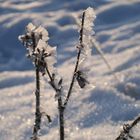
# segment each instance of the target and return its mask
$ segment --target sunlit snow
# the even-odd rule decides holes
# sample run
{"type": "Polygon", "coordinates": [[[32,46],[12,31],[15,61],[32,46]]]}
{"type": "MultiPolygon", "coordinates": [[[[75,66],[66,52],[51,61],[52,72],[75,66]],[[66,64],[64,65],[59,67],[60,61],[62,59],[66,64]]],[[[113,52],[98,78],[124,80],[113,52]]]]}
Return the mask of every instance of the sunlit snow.
{"type": "MultiPolygon", "coordinates": [[[[93,7],[95,11],[96,17],[93,29],[96,32],[94,36],[98,45],[103,52],[105,57],[112,69],[111,72],[106,64],[95,48],[92,49],[92,55],[84,65],[90,70],[88,73],[88,79],[90,83],[84,89],[80,89],[76,83],[65,113],[65,134],[66,140],[114,140],[120,134],[123,124],[131,123],[134,119],[140,115],[140,45],[140,0],[54,0],[42,0],[38,1],[28,0],[0,0],[0,140],[29,140],[32,135],[32,131],[34,122],[35,104],[35,74],[34,67],[30,61],[26,58],[26,48],[24,48],[18,39],[18,36],[25,33],[25,28],[28,24],[30,25],[29,30],[33,30],[34,26],[28,23],[32,23],[40,27],[40,31],[42,32],[42,27],[46,28],[48,32],[43,32],[47,37],[49,33],[49,38],[43,38],[43,40],[48,42],[51,46],[57,46],[58,59],[56,67],[58,67],[58,73],[63,77],[64,88],[67,89],[70,82],[74,66],[77,52],[76,47],[79,42],[78,22],[83,10],[84,10],[88,7],[93,7]],[[117,79],[113,76],[116,75],[117,79]]],[[[47,118],[43,117],[40,133],[40,140],[59,140],[57,104],[55,100],[55,94],[48,82],[47,77],[42,77],[41,82],[41,109],[52,117],[52,123],[48,124],[47,118]]],[[[132,130],[131,134],[136,140],[140,140],[140,123],[132,130]]],[[[63,97],[65,100],[65,90],[63,97]]]]}

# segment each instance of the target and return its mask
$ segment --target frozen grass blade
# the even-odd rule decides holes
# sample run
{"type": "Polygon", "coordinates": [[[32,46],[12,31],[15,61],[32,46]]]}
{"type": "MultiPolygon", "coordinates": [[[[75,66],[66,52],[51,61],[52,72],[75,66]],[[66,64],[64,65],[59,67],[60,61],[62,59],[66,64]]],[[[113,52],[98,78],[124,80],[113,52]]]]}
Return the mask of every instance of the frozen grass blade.
{"type": "MultiPolygon", "coordinates": [[[[95,39],[93,39],[91,40],[95,48],[100,55],[103,60],[110,71],[111,73],[113,70],[111,66],[105,56],[103,52],[100,48],[98,42],[97,43],[95,39]]],[[[114,72],[113,75],[114,77],[119,83],[120,81],[116,74],[114,72]]]]}

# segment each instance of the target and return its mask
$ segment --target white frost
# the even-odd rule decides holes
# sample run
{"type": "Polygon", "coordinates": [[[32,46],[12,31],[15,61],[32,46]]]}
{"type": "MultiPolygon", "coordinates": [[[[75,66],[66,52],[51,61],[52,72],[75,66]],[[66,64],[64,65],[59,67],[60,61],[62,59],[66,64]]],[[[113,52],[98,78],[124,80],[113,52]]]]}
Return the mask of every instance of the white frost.
{"type": "Polygon", "coordinates": [[[34,31],[36,28],[36,26],[31,23],[29,23],[26,27],[27,32],[29,32],[29,33],[34,31]]]}
{"type": "Polygon", "coordinates": [[[85,14],[84,27],[84,34],[87,35],[91,35],[95,32],[93,30],[94,22],[94,21],[96,17],[95,12],[93,8],[90,7],[85,10],[85,14]]]}
{"type": "Polygon", "coordinates": [[[87,72],[87,68],[83,68],[86,67],[85,64],[87,60],[87,57],[88,59],[91,55],[91,53],[93,45],[91,41],[93,39],[94,29],[93,31],[94,22],[95,18],[96,18],[94,9],[90,7],[86,9],[85,12],[84,22],[83,29],[83,41],[82,43],[83,47],[81,53],[79,67],[80,70],[86,69],[87,72]]]}
{"type": "Polygon", "coordinates": [[[31,60],[32,60],[33,64],[35,64],[37,59],[40,66],[41,71],[44,74],[46,67],[47,65],[47,67],[51,72],[52,74],[55,71],[54,66],[54,65],[56,62],[56,47],[51,47],[48,43],[49,38],[48,35],[49,35],[47,30],[44,27],[40,26],[38,27],[34,25],[31,23],[29,23],[26,27],[26,34],[24,35],[19,36],[19,40],[24,43],[28,51],[28,55],[31,60]],[[34,47],[33,40],[35,40],[35,49],[34,47]],[[34,37],[33,35],[34,33],[34,37]]]}
{"type": "Polygon", "coordinates": [[[49,39],[48,34],[49,36],[48,32],[44,27],[40,26],[35,30],[35,33],[41,35],[43,37],[41,39],[44,41],[48,41],[49,39]]]}

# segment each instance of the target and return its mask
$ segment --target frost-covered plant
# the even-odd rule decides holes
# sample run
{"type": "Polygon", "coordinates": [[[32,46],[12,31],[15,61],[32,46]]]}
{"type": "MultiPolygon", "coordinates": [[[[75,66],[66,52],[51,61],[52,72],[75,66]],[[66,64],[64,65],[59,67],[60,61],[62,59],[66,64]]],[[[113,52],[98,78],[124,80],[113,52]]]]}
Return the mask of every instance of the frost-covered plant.
{"type": "MultiPolygon", "coordinates": [[[[140,138],[136,139],[138,138],[135,138],[135,135],[134,137],[132,133],[134,130],[132,129],[136,129],[135,128],[138,124],[139,122],[140,124],[140,117],[138,117],[130,124],[125,124],[123,127],[123,129],[120,134],[115,140],[137,140],[140,138]]],[[[139,132],[140,131],[136,132],[139,133],[139,132]]]]}
{"type": "Polygon", "coordinates": [[[47,43],[48,39],[49,39],[47,30],[41,26],[37,27],[31,23],[29,23],[26,28],[26,34],[24,35],[19,36],[19,39],[23,44],[26,48],[28,52],[27,55],[28,58],[30,58],[35,66],[38,66],[39,72],[41,72],[43,76],[44,75],[46,70],[45,71],[46,67],[49,67],[52,71],[53,66],[56,61],[55,62],[55,57],[56,47],[52,47],[47,43]]]}
{"type": "Polygon", "coordinates": [[[80,32],[79,39],[79,44],[77,46],[78,51],[77,56],[76,64],[75,67],[74,72],[70,86],[69,90],[68,91],[67,97],[64,103],[64,106],[66,106],[72,91],[73,85],[76,79],[78,83],[81,88],[84,88],[85,86],[88,82],[86,78],[86,73],[88,70],[86,66],[84,65],[86,61],[87,57],[89,57],[91,54],[92,46],[93,46],[91,42],[92,38],[93,33],[94,34],[93,30],[93,26],[94,26],[93,22],[96,16],[95,15],[94,9],[89,7],[84,11],[82,15],[82,19],[80,27],[80,29],[79,34],[80,32]]]}
{"type": "MultiPolygon", "coordinates": [[[[31,23],[29,23],[26,28],[26,33],[23,35],[19,36],[19,39],[23,44],[26,48],[28,52],[27,55],[27,57],[31,59],[35,67],[36,71],[36,89],[35,93],[36,99],[36,105],[35,120],[35,124],[34,124],[32,140],[36,140],[40,139],[38,137],[39,129],[40,131],[41,119],[42,115],[44,115],[44,112],[41,112],[40,107],[40,74],[41,72],[43,76],[45,73],[46,67],[52,66],[53,64],[49,61],[54,54],[54,49],[50,47],[47,43],[48,39],[48,32],[42,27],[41,26],[37,27],[31,23]],[[49,62],[49,66],[48,64],[49,62]]],[[[50,116],[45,113],[50,123],[50,120],[51,122],[50,116]]]]}
{"type": "MultiPolygon", "coordinates": [[[[65,136],[64,129],[64,112],[72,92],[74,85],[76,79],[79,85],[81,89],[82,88],[83,88],[89,83],[87,79],[87,74],[88,68],[84,67],[87,59],[91,54],[92,46],[93,46],[92,41],[91,41],[93,37],[91,36],[94,34],[93,30],[93,26],[94,26],[93,22],[95,18],[95,13],[93,9],[89,7],[84,11],[82,15],[82,19],[80,27],[79,38],[79,42],[77,46],[77,50],[78,50],[76,62],[71,82],[65,99],[63,100],[62,101],[63,83],[63,79],[58,75],[55,66],[54,68],[54,64],[56,61],[56,49],[55,47],[51,47],[48,43],[48,39],[49,39],[47,30],[40,26],[38,27],[34,25],[31,23],[28,24],[26,28],[26,34],[24,35],[19,36],[19,39],[27,49],[28,52],[27,55],[30,58],[34,65],[36,69],[36,93],[35,91],[36,99],[36,105],[35,122],[32,140],[37,140],[38,138],[38,132],[40,128],[42,114],[40,110],[40,84],[39,80],[40,76],[39,74],[42,73],[42,76],[48,75],[49,79],[49,83],[52,87],[56,93],[55,97],[57,98],[58,104],[59,119],[60,135],[60,140],[64,140],[65,136]]],[[[49,121],[50,121],[50,117],[51,116],[47,115],[49,121]]]]}

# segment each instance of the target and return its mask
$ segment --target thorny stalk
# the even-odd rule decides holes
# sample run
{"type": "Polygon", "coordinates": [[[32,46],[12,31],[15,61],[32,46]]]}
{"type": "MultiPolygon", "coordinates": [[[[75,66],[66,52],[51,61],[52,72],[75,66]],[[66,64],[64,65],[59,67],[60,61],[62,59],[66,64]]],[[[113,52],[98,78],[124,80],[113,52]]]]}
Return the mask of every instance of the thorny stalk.
{"type": "Polygon", "coordinates": [[[130,132],[134,126],[135,127],[140,121],[140,116],[138,117],[130,124],[126,124],[123,126],[123,130],[120,134],[115,140],[126,140],[130,138],[130,139],[134,139],[134,137],[130,135],[130,132]]]}
{"type": "Polygon", "coordinates": [[[80,58],[81,50],[83,46],[83,33],[84,27],[83,29],[84,26],[85,12],[84,10],[82,17],[82,20],[80,32],[79,43],[80,41],[80,46],[78,46],[79,51],[78,49],[78,51],[77,58],[74,71],[71,83],[70,84],[70,85],[66,99],[64,102],[64,106],[65,108],[67,104],[69,99],[72,92],[73,87],[76,76],[76,71],[77,73],[80,58]]]}

